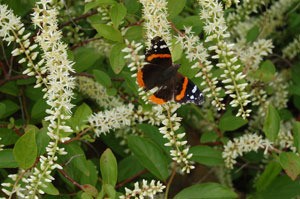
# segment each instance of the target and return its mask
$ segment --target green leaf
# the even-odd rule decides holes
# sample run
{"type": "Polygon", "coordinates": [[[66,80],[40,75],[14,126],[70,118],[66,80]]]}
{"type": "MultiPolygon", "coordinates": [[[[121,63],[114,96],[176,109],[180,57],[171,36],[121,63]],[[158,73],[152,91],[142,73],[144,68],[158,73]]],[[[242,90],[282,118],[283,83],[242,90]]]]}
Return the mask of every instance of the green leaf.
{"type": "Polygon", "coordinates": [[[87,122],[88,117],[92,114],[92,110],[91,109],[87,104],[83,103],[77,108],[72,118],[71,117],[71,122],[70,126],[75,130],[77,129],[82,130],[87,122]]]}
{"type": "Polygon", "coordinates": [[[59,195],[59,190],[50,182],[44,182],[42,183],[46,186],[41,186],[41,190],[42,190],[46,193],[50,195],[57,195],[55,196],[59,195]]]}
{"type": "Polygon", "coordinates": [[[282,167],[290,178],[293,180],[295,180],[300,173],[300,157],[294,153],[292,152],[283,152],[279,154],[280,162],[280,163],[282,167]]]}
{"type": "Polygon", "coordinates": [[[123,86],[128,90],[125,90],[129,93],[132,93],[132,95],[136,95],[137,96],[138,94],[137,89],[138,91],[138,87],[136,82],[136,78],[134,78],[132,77],[132,73],[128,72],[123,70],[121,73],[122,76],[125,80],[124,84],[127,86],[123,86]]]}
{"type": "Polygon", "coordinates": [[[18,166],[18,164],[15,159],[13,154],[13,150],[11,149],[2,149],[4,150],[0,151],[0,168],[17,168],[18,166]]]}
{"type": "Polygon", "coordinates": [[[67,173],[77,181],[80,181],[80,179],[82,175],[82,173],[87,176],[91,175],[90,174],[90,172],[88,168],[88,165],[84,152],[77,142],[72,142],[64,145],[64,147],[67,153],[67,155],[61,156],[59,156],[59,162],[62,164],[66,164],[64,163],[68,162],[70,163],[63,168],[65,168],[67,173]]]}
{"type": "Polygon", "coordinates": [[[19,166],[23,169],[27,169],[31,167],[35,163],[37,155],[37,148],[35,134],[35,130],[33,129],[31,129],[28,131],[23,135],[19,138],[14,147],[13,152],[15,159],[18,163],[19,166]]]}
{"type": "Polygon", "coordinates": [[[94,0],[96,1],[90,2],[85,4],[84,13],[85,13],[94,8],[96,8],[103,5],[112,5],[116,3],[116,1],[114,0],[94,0]]]}
{"type": "Polygon", "coordinates": [[[220,184],[214,183],[204,183],[202,184],[197,184],[184,189],[177,194],[174,198],[175,199],[209,199],[207,198],[215,199],[219,198],[226,199],[238,198],[238,195],[229,188],[226,187],[220,184]]]}
{"type": "Polygon", "coordinates": [[[184,27],[192,27],[192,31],[197,35],[201,33],[203,29],[203,22],[198,15],[194,14],[196,15],[183,17],[179,15],[175,16],[172,20],[175,25],[178,29],[184,29],[184,27]]]}
{"type": "Polygon", "coordinates": [[[41,130],[40,128],[38,132],[37,130],[36,137],[36,141],[38,148],[38,155],[41,155],[45,153],[46,152],[46,148],[49,143],[50,139],[50,138],[47,133],[48,131],[47,127],[43,127],[41,130]]]}
{"type": "Polygon", "coordinates": [[[255,78],[260,80],[261,81],[265,82],[269,82],[273,80],[276,72],[276,69],[272,61],[268,60],[266,60],[260,65],[259,69],[251,73],[251,75],[255,78]]]}
{"type": "Polygon", "coordinates": [[[293,110],[285,109],[281,109],[279,110],[278,111],[278,112],[282,121],[287,121],[293,119],[294,116],[293,115],[291,111],[293,110]]]}
{"type": "Polygon", "coordinates": [[[129,155],[125,153],[126,148],[128,148],[129,147],[122,146],[120,145],[121,139],[116,139],[115,135],[114,135],[111,133],[110,133],[106,135],[101,135],[100,138],[101,141],[104,142],[107,147],[114,149],[114,154],[117,154],[123,157],[127,155],[129,155]]]}
{"type": "Polygon", "coordinates": [[[89,171],[89,175],[85,175],[83,172],[80,178],[80,184],[88,184],[92,186],[96,186],[98,179],[98,171],[95,164],[90,160],[87,160],[87,167],[89,171]]]}
{"type": "Polygon", "coordinates": [[[121,32],[113,27],[109,25],[103,24],[92,24],[93,27],[97,30],[98,34],[106,39],[117,42],[122,42],[123,40],[121,32]]]}
{"type": "Polygon", "coordinates": [[[86,70],[93,66],[96,61],[100,58],[100,55],[95,49],[91,48],[83,47],[79,47],[81,48],[77,48],[74,53],[74,62],[75,60],[74,68],[78,73],[86,70]]]}
{"type": "Polygon", "coordinates": [[[139,10],[141,6],[141,4],[137,1],[139,0],[124,0],[124,3],[127,9],[127,12],[131,14],[134,14],[139,11],[139,10]]]}
{"type": "Polygon", "coordinates": [[[230,114],[224,114],[221,118],[219,124],[219,128],[223,131],[233,131],[247,124],[247,120],[242,119],[244,118],[234,116],[230,114]]]}
{"type": "Polygon", "coordinates": [[[17,85],[25,85],[34,84],[36,82],[36,78],[32,77],[24,79],[18,79],[16,82],[17,85]]]}
{"type": "Polygon", "coordinates": [[[118,3],[113,6],[112,7],[110,11],[110,14],[112,22],[115,28],[119,28],[117,27],[119,26],[126,15],[127,11],[126,7],[122,4],[120,3],[118,3]]]}
{"type": "Polygon", "coordinates": [[[14,96],[18,96],[19,94],[19,90],[17,86],[15,81],[12,81],[8,82],[0,87],[0,92],[14,96]]]}
{"type": "Polygon", "coordinates": [[[246,38],[248,43],[249,42],[254,42],[257,38],[260,32],[260,30],[258,26],[255,26],[251,28],[248,32],[246,38]]]}
{"type": "MultiPolygon", "coordinates": [[[[191,78],[193,82],[197,85],[197,81],[196,83],[193,78],[199,69],[197,68],[191,69],[191,62],[185,57],[187,56],[182,56],[179,70],[177,71],[188,77],[189,78],[191,78]]],[[[198,79],[200,78],[195,78],[198,79]]]]}
{"type": "Polygon", "coordinates": [[[224,164],[223,158],[222,157],[222,153],[221,151],[208,146],[195,146],[190,148],[190,153],[194,154],[193,155],[191,159],[193,161],[195,161],[201,164],[203,164],[209,166],[219,166],[224,164]]]}
{"type": "Polygon", "coordinates": [[[29,87],[28,85],[25,89],[25,93],[26,97],[29,97],[27,98],[33,101],[37,101],[41,99],[42,98],[43,98],[44,93],[43,93],[41,88],[33,88],[33,87],[31,84],[29,87]]]}
{"type": "Polygon", "coordinates": [[[0,139],[0,144],[6,145],[10,145],[15,144],[15,143],[19,138],[19,137],[12,129],[4,128],[0,128],[0,135],[1,141],[0,139]]]}
{"type": "Polygon", "coordinates": [[[0,103],[0,118],[3,116],[6,110],[6,105],[4,103],[0,103]]]}
{"type": "Polygon", "coordinates": [[[294,141],[294,145],[296,148],[298,153],[300,153],[300,122],[296,121],[295,123],[294,121],[293,128],[293,133],[294,141]]]}
{"type": "Polygon", "coordinates": [[[49,106],[46,102],[44,98],[41,98],[35,102],[31,110],[31,116],[33,120],[36,120],[44,118],[46,115],[46,110],[49,106]]]}
{"type": "Polygon", "coordinates": [[[116,96],[118,92],[117,89],[113,88],[108,88],[106,91],[107,95],[112,96],[116,96]]]}
{"type": "Polygon", "coordinates": [[[144,168],[138,161],[136,157],[131,155],[131,156],[126,157],[122,160],[119,162],[118,167],[118,182],[120,182],[126,179],[128,179],[132,177],[143,170],[144,168]]]}
{"type": "Polygon", "coordinates": [[[97,3],[101,5],[101,4],[108,5],[112,5],[116,3],[116,1],[114,0],[95,0],[97,3]]]}
{"type": "Polygon", "coordinates": [[[289,86],[289,92],[291,95],[295,95],[300,96],[300,86],[296,84],[293,84],[289,86]]]}
{"type": "Polygon", "coordinates": [[[182,55],[183,50],[181,44],[176,42],[176,41],[174,38],[172,41],[172,50],[171,55],[172,53],[172,58],[173,62],[174,62],[180,59],[182,55]]]}
{"type": "Polygon", "coordinates": [[[213,132],[206,132],[201,135],[200,141],[201,143],[214,142],[216,141],[218,137],[217,133],[212,131],[213,132]]]}
{"type": "MultiPolygon", "coordinates": [[[[88,193],[86,192],[80,192],[81,194],[80,195],[80,199],[94,199],[94,197],[88,193]]],[[[102,196],[101,199],[103,198],[102,196]]]]}
{"type": "Polygon", "coordinates": [[[288,177],[285,175],[281,176],[279,175],[268,187],[268,188],[262,191],[257,193],[248,199],[289,199],[287,198],[291,199],[296,197],[300,195],[300,186],[299,181],[293,181],[288,177]]]}
{"type": "Polygon", "coordinates": [[[136,136],[132,136],[128,137],[128,145],[130,149],[137,158],[139,160],[140,164],[144,166],[147,169],[154,175],[161,180],[166,180],[169,174],[168,171],[168,163],[167,158],[155,144],[144,138],[143,138],[136,136]]]}
{"type": "Polygon", "coordinates": [[[158,127],[150,125],[151,124],[138,124],[137,126],[140,131],[144,133],[145,137],[146,136],[156,143],[165,153],[169,155],[169,152],[172,148],[169,146],[165,146],[166,140],[166,138],[163,138],[163,136],[159,131],[158,127]]]}
{"type": "Polygon", "coordinates": [[[280,173],[282,169],[279,163],[274,161],[270,162],[269,162],[264,171],[259,177],[256,181],[255,184],[255,188],[256,186],[257,191],[261,191],[267,188],[280,173]]]}
{"type": "Polygon", "coordinates": [[[108,75],[104,72],[100,70],[93,70],[93,74],[97,82],[101,84],[102,85],[107,88],[107,87],[111,87],[112,82],[111,81],[110,76],[108,75]]]}
{"type": "Polygon", "coordinates": [[[90,195],[94,197],[97,197],[98,193],[98,190],[93,186],[89,184],[86,184],[82,185],[82,190],[90,195]]]}
{"type": "Polygon", "coordinates": [[[109,198],[115,199],[116,197],[116,190],[113,188],[115,187],[110,184],[104,184],[103,186],[104,192],[108,195],[108,199],[109,198]]]}
{"type": "Polygon", "coordinates": [[[271,141],[275,141],[278,135],[278,134],[280,127],[280,117],[277,111],[274,107],[274,106],[270,104],[268,108],[267,114],[265,119],[263,127],[263,131],[268,139],[271,141]]]}
{"type": "Polygon", "coordinates": [[[109,60],[113,71],[117,74],[119,74],[122,70],[125,65],[125,57],[124,59],[125,53],[121,50],[125,48],[125,44],[119,43],[115,45],[114,45],[111,50],[109,57],[109,60]]]}
{"type": "Polygon", "coordinates": [[[1,4],[5,4],[8,5],[8,8],[13,10],[14,14],[18,16],[23,16],[27,14],[27,13],[31,11],[36,2],[35,0],[28,0],[16,1],[6,0],[2,0],[1,3],[1,4]]]}
{"type": "Polygon", "coordinates": [[[117,163],[116,159],[114,155],[110,149],[106,149],[101,156],[100,161],[100,167],[102,178],[102,180],[104,184],[108,184],[114,186],[116,185],[117,179],[117,163]]]}
{"type": "Polygon", "coordinates": [[[186,0],[168,0],[168,6],[169,18],[171,19],[176,16],[182,11],[185,6],[186,0]]]}
{"type": "Polygon", "coordinates": [[[125,34],[124,38],[125,38],[130,41],[138,41],[142,39],[143,38],[142,33],[143,35],[143,30],[142,26],[132,26],[128,28],[125,34]]]}
{"type": "MultiPolygon", "coordinates": [[[[291,74],[292,80],[294,85],[296,86],[300,85],[300,77],[299,79],[300,73],[300,63],[295,63],[294,65],[293,63],[291,70],[291,74]]],[[[298,92],[299,94],[300,96],[300,92],[298,92]]],[[[299,17],[300,19],[300,14],[299,17]]]]}
{"type": "Polygon", "coordinates": [[[13,114],[18,110],[19,110],[19,106],[14,102],[10,100],[2,100],[4,101],[0,101],[0,102],[2,105],[3,108],[5,105],[5,112],[0,115],[0,119],[6,118],[7,117],[13,114]]]}

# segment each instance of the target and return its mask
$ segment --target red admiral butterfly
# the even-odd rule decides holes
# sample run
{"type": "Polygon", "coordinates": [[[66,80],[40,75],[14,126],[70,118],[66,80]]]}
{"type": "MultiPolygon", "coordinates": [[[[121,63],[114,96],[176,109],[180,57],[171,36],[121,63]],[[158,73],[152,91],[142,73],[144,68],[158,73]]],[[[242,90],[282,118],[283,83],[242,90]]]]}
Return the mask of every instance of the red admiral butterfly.
{"type": "Polygon", "coordinates": [[[168,101],[173,100],[180,103],[193,103],[199,105],[204,102],[204,98],[203,94],[195,84],[191,80],[177,72],[180,66],[179,64],[173,64],[172,62],[170,50],[165,42],[162,38],[157,36],[151,40],[151,49],[146,52],[145,57],[145,61],[149,62],[143,66],[143,68],[138,70],[137,75],[137,81],[140,87],[144,88],[147,92],[153,88],[158,87],[157,91],[152,95],[148,98],[153,102],[157,104],[163,104],[168,101]]]}

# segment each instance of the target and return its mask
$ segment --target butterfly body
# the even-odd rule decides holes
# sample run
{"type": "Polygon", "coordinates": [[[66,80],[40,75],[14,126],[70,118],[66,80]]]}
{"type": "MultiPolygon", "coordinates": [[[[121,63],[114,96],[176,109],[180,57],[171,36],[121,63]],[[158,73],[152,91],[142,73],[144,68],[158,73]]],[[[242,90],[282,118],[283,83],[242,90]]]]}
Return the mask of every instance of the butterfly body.
{"type": "Polygon", "coordinates": [[[159,37],[156,37],[151,40],[151,48],[146,52],[145,57],[145,61],[149,63],[144,65],[142,69],[138,70],[137,77],[137,81],[140,87],[141,87],[148,91],[154,88],[158,88],[157,89],[154,94],[150,96],[149,100],[157,104],[163,104],[168,101],[173,100],[179,103],[194,103],[198,105],[202,104],[204,100],[204,97],[202,93],[194,83],[189,79],[178,72],[180,65],[178,64],[173,64],[170,51],[167,45],[163,39],[159,37]]]}

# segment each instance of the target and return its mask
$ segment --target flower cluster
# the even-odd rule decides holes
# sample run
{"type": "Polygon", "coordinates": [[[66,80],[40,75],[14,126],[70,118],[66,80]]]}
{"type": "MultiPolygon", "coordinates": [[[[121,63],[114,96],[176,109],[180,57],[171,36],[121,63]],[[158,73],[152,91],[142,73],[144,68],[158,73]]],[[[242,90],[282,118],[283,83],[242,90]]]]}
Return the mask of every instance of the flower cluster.
{"type": "Polygon", "coordinates": [[[163,189],[165,189],[165,185],[158,181],[156,182],[153,180],[148,184],[147,180],[143,180],[141,186],[137,181],[134,185],[134,189],[132,190],[125,188],[125,195],[120,196],[119,198],[121,199],[140,198],[140,199],[147,198],[154,198],[154,196],[158,193],[163,192],[163,189]]]}
{"type": "Polygon", "coordinates": [[[258,69],[259,65],[263,59],[263,57],[264,57],[272,53],[272,50],[274,47],[271,40],[261,39],[259,39],[251,44],[251,46],[245,45],[236,45],[235,49],[236,53],[245,66],[246,69],[254,70],[258,69]]]}
{"type": "Polygon", "coordinates": [[[75,84],[74,78],[70,76],[70,73],[75,71],[72,68],[73,63],[67,59],[67,46],[61,42],[62,35],[57,26],[57,10],[51,7],[48,0],[42,0],[36,4],[32,18],[33,23],[41,29],[40,33],[36,36],[36,40],[43,51],[43,58],[45,61],[44,69],[46,70],[48,86],[42,90],[45,91],[44,97],[50,108],[45,111],[49,114],[44,119],[49,122],[48,131],[47,133],[51,140],[46,148],[46,155],[40,156],[40,161],[38,165],[32,169],[31,174],[27,178],[23,178],[22,181],[25,182],[26,193],[25,198],[37,198],[39,194],[44,194],[41,188],[45,186],[45,183],[50,182],[54,179],[51,175],[51,172],[55,169],[63,169],[60,165],[56,163],[58,156],[67,154],[63,148],[58,147],[59,142],[64,142],[70,138],[62,136],[62,132],[72,132],[72,129],[65,122],[70,118],[71,110],[73,106],[70,101],[73,95],[73,91],[75,84]]]}
{"type": "Polygon", "coordinates": [[[73,96],[73,90],[75,86],[75,78],[70,75],[74,71],[72,62],[68,60],[67,49],[67,45],[61,42],[62,37],[62,33],[58,31],[57,18],[58,13],[56,9],[51,7],[46,0],[39,1],[32,16],[32,20],[35,25],[41,28],[40,34],[36,36],[36,40],[39,44],[44,52],[43,57],[45,61],[45,68],[47,72],[48,86],[44,91],[46,91],[44,98],[48,99],[46,101],[50,108],[45,111],[49,114],[44,120],[51,122],[48,128],[48,134],[53,140],[59,139],[63,142],[65,138],[58,136],[57,128],[63,131],[68,132],[72,131],[70,127],[65,124],[65,120],[69,119],[71,114],[71,110],[74,106],[70,102],[73,96]]]}
{"type": "Polygon", "coordinates": [[[263,139],[261,135],[253,134],[246,134],[238,138],[234,138],[233,141],[229,140],[225,146],[224,145],[224,150],[222,154],[222,158],[223,157],[225,162],[225,166],[230,169],[232,169],[234,164],[236,163],[236,157],[241,156],[245,153],[253,151],[257,152],[260,149],[264,149],[264,154],[267,154],[268,150],[269,150],[273,148],[272,143],[268,140],[267,139],[263,139]]]}
{"type": "Polygon", "coordinates": [[[273,95],[268,99],[269,103],[271,103],[278,109],[286,108],[287,107],[288,97],[288,93],[289,83],[283,71],[280,73],[276,73],[276,74],[273,81],[271,81],[268,85],[273,89],[272,93],[273,95]]]}
{"type": "Polygon", "coordinates": [[[195,76],[200,77],[203,79],[203,80],[201,84],[205,89],[202,90],[207,98],[212,98],[211,103],[214,106],[219,110],[225,109],[225,107],[224,103],[222,103],[223,98],[221,97],[220,96],[221,87],[217,86],[218,82],[217,78],[213,76],[211,71],[213,67],[212,63],[208,59],[209,56],[206,49],[205,49],[203,45],[199,40],[199,38],[192,34],[191,28],[185,28],[185,34],[186,35],[177,37],[178,42],[182,45],[190,62],[195,62],[195,64],[191,67],[194,68],[200,68],[200,72],[195,76]]]}
{"type": "Polygon", "coordinates": [[[223,74],[221,75],[222,81],[225,85],[225,93],[229,95],[232,99],[230,103],[231,107],[239,107],[238,112],[235,116],[241,116],[244,118],[249,117],[251,110],[245,108],[250,102],[249,97],[251,96],[245,90],[248,85],[248,83],[244,80],[245,76],[241,70],[241,66],[238,62],[238,59],[234,52],[233,45],[226,42],[225,39],[231,35],[226,32],[227,28],[224,17],[223,9],[221,4],[215,1],[207,0],[198,0],[199,3],[202,8],[200,16],[204,23],[204,29],[207,36],[205,42],[209,43],[214,42],[207,48],[211,51],[214,51],[216,54],[211,57],[219,60],[218,67],[223,70],[223,74]]]}
{"type": "Polygon", "coordinates": [[[254,106],[258,106],[262,105],[266,102],[267,98],[267,94],[265,90],[261,89],[261,87],[257,87],[253,88],[251,92],[252,100],[252,105],[254,106]]]}
{"type": "MultiPolygon", "coordinates": [[[[25,198],[25,195],[22,193],[24,193],[26,189],[19,184],[13,184],[10,182],[5,182],[1,183],[2,188],[1,191],[6,194],[6,195],[11,197],[14,193],[15,194],[21,198],[25,198]]],[[[8,177],[12,182],[17,182],[18,180],[18,174],[9,174],[8,177]]],[[[20,173],[22,173],[25,171],[21,170],[20,169],[20,173]]]]}
{"type": "Polygon", "coordinates": [[[102,85],[90,78],[82,76],[78,76],[77,79],[77,86],[80,92],[86,96],[87,96],[92,99],[101,107],[107,108],[111,108],[121,106],[122,104],[121,100],[118,97],[114,96],[109,96],[106,91],[106,88],[102,86],[102,85]]]}
{"type": "Polygon", "coordinates": [[[286,46],[282,51],[284,57],[286,57],[290,59],[294,58],[296,55],[300,53],[300,35],[299,35],[295,37],[293,41],[286,46]]]}
{"type": "Polygon", "coordinates": [[[100,6],[102,7],[98,7],[97,10],[100,15],[100,20],[104,22],[104,23],[108,25],[112,25],[112,22],[110,18],[110,7],[108,6],[100,6]]]}
{"type": "MultiPolygon", "coordinates": [[[[137,71],[141,69],[145,63],[144,61],[145,55],[140,55],[139,52],[142,48],[143,50],[143,45],[140,43],[136,43],[135,41],[129,42],[127,39],[125,42],[127,46],[121,51],[127,53],[127,54],[125,57],[125,59],[129,60],[130,62],[128,66],[130,70],[133,74],[132,73],[132,77],[136,78],[137,76],[137,71]]],[[[140,96],[141,96],[145,103],[148,103],[149,96],[152,94],[153,94],[153,90],[149,92],[144,92],[146,91],[142,88],[140,86],[138,92],[140,96]]]]}
{"type": "Polygon", "coordinates": [[[240,2],[240,0],[223,0],[223,3],[225,3],[225,7],[228,8],[232,6],[232,4],[234,4],[238,5],[240,2]]]}
{"type": "Polygon", "coordinates": [[[260,36],[261,38],[265,38],[269,35],[279,26],[284,22],[284,13],[295,3],[299,1],[297,0],[280,0],[275,2],[274,2],[270,8],[259,18],[258,24],[262,31],[260,32],[260,36]]]}
{"type": "Polygon", "coordinates": [[[281,123],[280,128],[278,135],[278,137],[276,141],[276,144],[278,144],[281,150],[282,149],[289,149],[294,152],[298,151],[294,145],[294,138],[292,132],[292,122],[288,121],[288,122],[281,123]]]}
{"type": "Polygon", "coordinates": [[[145,19],[144,26],[145,30],[146,28],[146,46],[150,47],[150,42],[153,37],[155,36],[159,36],[163,38],[168,45],[169,46],[171,38],[170,35],[171,35],[169,29],[169,23],[167,17],[168,17],[167,6],[168,2],[165,0],[140,0],[140,2],[143,6],[143,18],[145,19]]]}
{"type": "Polygon", "coordinates": [[[270,82],[266,85],[263,84],[260,86],[253,88],[252,93],[251,91],[253,98],[253,105],[259,106],[258,107],[257,113],[253,115],[253,117],[249,122],[250,131],[252,131],[256,129],[262,128],[263,123],[263,119],[266,115],[268,108],[268,107],[271,103],[275,108],[280,109],[285,108],[287,107],[288,97],[288,90],[289,84],[284,75],[284,73],[278,73],[274,76],[274,80],[270,82]],[[269,90],[272,90],[272,95],[268,96],[266,91],[261,88],[266,88],[264,87],[268,86],[269,90]]]}
{"type": "Polygon", "coordinates": [[[144,64],[144,60],[145,56],[144,55],[140,55],[139,52],[142,48],[143,50],[143,46],[141,43],[137,43],[134,41],[130,42],[127,40],[125,40],[126,46],[122,51],[123,52],[127,53],[127,55],[123,58],[130,60],[130,64],[128,66],[130,70],[130,71],[134,72],[132,76],[132,77],[136,77],[136,74],[137,70],[141,69],[144,64]]]}
{"type": "Polygon", "coordinates": [[[92,42],[89,42],[87,45],[87,47],[90,47],[96,49],[99,54],[103,55],[108,57],[112,48],[111,42],[110,44],[107,40],[100,38],[102,39],[98,39],[92,42]]]}
{"type": "Polygon", "coordinates": [[[138,121],[138,123],[142,123],[146,121],[148,123],[152,125],[160,125],[161,121],[161,116],[163,113],[163,107],[161,106],[151,106],[153,107],[149,110],[144,110],[142,106],[138,106],[138,108],[135,112],[135,114],[134,116],[136,121],[138,121]]]}
{"type": "Polygon", "coordinates": [[[251,17],[247,17],[247,20],[244,21],[239,23],[233,27],[234,31],[238,34],[239,38],[245,38],[247,34],[250,29],[256,26],[257,26],[261,29],[259,36],[261,38],[265,38],[269,35],[279,26],[284,22],[284,13],[295,3],[299,1],[297,0],[281,0],[277,1],[274,1],[265,12],[257,17],[255,16],[251,17]]]}
{"type": "Polygon", "coordinates": [[[259,8],[261,8],[261,6],[265,6],[271,0],[252,0],[250,1],[243,1],[243,3],[241,5],[237,5],[235,11],[228,14],[228,16],[226,19],[227,23],[230,28],[234,28],[235,25],[240,22],[249,19],[249,15],[252,13],[257,13],[259,8]]]}
{"type": "Polygon", "coordinates": [[[38,56],[38,51],[35,49],[39,46],[36,44],[31,45],[30,39],[31,33],[24,34],[25,30],[24,24],[20,20],[20,18],[15,16],[11,10],[7,8],[7,5],[0,5],[0,37],[2,37],[4,41],[8,42],[8,46],[11,42],[15,42],[19,45],[12,52],[12,56],[24,55],[24,57],[18,61],[19,64],[27,62],[27,69],[23,73],[29,76],[34,76],[38,79],[35,87],[39,87],[43,82],[45,86],[47,81],[41,77],[47,71],[40,69],[44,62],[44,60],[39,61],[36,65],[34,62],[38,56]]]}
{"type": "Polygon", "coordinates": [[[97,136],[99,136],[108,132],[111,130],[122,128],[128,126],[132,125],[133,114],[134,114],[133,110],[134,106],[131,104],[127,104],[129,105],[125,105],[110,109],[111,110],[106,110],[102,112],[99,112],[90,116],[88,120],[91,126],[93,127],[95,132],[97,136]]]}
{"type": "Polygon", "coordinates": [[[180,122],[182,118],[178,117],[176,113],[175,112],[179,107],[181,105],[175,104],[167,104],[162,107],[166,110],[167,114],[167,115],[161,114],[160,118],[162,122],[163,126],[159,128],[160,133],[164,135],[162,136],[168,140],[168,142],[164,144],[166,145],[164,146],[171,146],[172,150],[170,152],[170,156],[171,154],[173,160],[178,164],[181,169],[182,174],[183,173],[190,173],[190,170],[195,168],[192,161],[190,161],[191,156],[193,155],[189,153],[189,147],[185,144],[187,144],[187,140],[181,140],[185,137],[185,133],[176,133],[180,126],[180,122]]]}

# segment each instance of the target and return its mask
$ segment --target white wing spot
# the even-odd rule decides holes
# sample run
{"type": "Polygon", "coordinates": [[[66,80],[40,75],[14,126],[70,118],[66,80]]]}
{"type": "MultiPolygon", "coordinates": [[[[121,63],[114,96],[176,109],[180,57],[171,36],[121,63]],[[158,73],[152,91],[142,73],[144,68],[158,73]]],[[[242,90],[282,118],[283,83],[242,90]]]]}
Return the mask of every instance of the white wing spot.
{"type": "Polygon", "coordinates": [[[160,49],[167,48],[167,45],[162,45],[161,44],[160,49]]]}
{"type": "Polygon", "coordinates": [[[196,84],[192,90],[192,93],[196,93],[197,89],[197,88],[196,84]]]}
{"type": "Polygon", "coordinates": [[[191,98],[190,99],[194,100],[192,99],[194,99],[194,95],[193,95],[189,97],[191,98]]]}
{"type": "Polygon", "coordinates": [[[153,46],[155,50],[158,46],[156,45],[155,45],[153,46]]]}

